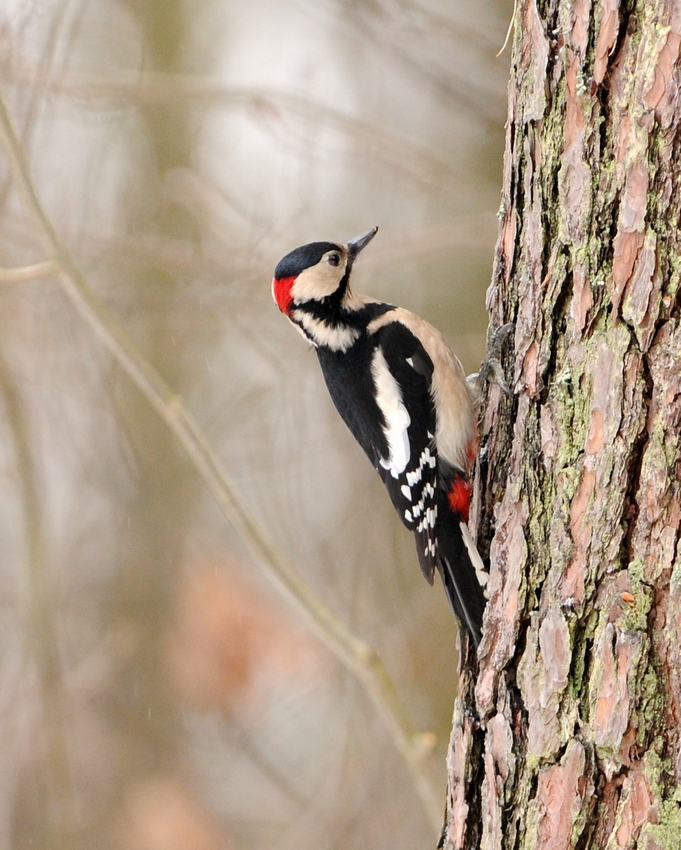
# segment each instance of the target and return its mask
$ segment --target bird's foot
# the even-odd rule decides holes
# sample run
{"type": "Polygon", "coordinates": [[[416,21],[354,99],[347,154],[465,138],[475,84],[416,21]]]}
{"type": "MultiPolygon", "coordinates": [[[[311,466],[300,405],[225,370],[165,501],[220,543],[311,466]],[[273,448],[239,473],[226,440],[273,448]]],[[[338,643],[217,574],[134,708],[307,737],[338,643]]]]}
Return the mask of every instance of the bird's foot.
{"type": "Polygon", "coordinates": [[[484,384],[496,383],[507,396],[511,397],[513,392],[507,381],[501,360],[505,348],[515,327],[514,323],[507,323],[494,332],[489,343],[487,356],[481,365],[480,370],[467,377],[468,383],[479,392],[484,384]]]}

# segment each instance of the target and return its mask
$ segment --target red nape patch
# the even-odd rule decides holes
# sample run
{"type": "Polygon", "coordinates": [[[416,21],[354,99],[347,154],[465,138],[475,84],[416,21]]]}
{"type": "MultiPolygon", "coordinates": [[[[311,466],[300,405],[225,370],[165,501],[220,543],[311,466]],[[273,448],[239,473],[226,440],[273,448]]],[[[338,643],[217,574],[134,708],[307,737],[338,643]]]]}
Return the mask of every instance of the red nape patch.
{"type": "Polygon", "coordinates": [[[468,522],[471,494],[472,490],[470,484],[462,478],[456,477],[453,482],[448,493],[448,502],[451,510],[462,518],[466,522],[468,522]]]}
{"type": "Polygon", "coordinates": [[[293,299],[291,289],[297,277],[293,276],[288,278],[278,279],[274,278],[272,282],[272,291],[274,299],[281,311],[290,316],[293,299]]]}

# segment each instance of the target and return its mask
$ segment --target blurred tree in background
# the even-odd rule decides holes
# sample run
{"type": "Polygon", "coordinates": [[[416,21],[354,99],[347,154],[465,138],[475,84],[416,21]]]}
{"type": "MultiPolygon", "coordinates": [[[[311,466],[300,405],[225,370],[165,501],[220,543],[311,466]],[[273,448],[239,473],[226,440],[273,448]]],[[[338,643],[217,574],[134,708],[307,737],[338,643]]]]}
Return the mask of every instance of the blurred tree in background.
{"type": "MultiPolygon", "coordinates": [[[[444,801],[444,763],[457,661],[454,623],[440,588],[432,590],[421,580],[410,535],[401,528],[378,480],[331,407],[315,360],[272,305],[269,284],[274,264],[293,246],[315,239],[346,239],[376,223],[382,231],[356,270],[357,288],[421,312],[446,333],[470,372],[478,366],[485,344],[484,292],[490,277],[500,183],[507,61],[495,58],[511,14],[510,3],[493,2],[481,7],[427,0],[256,4],[135,0],[6,0],[0,13],[0,88],[29,164],[38,197],[92,289],[191,410],[252,513],[319,597],[382,656],[417,728],[435,732],[439,743],[427,768],[444,801]]],[[[409,848],[433,841],[434,830],[408,772],[367,695],[258,573],[239,534],[230,528],[168,428],[73,308],[44,249],[4,158],[0,155],[0,267],[0,367],[0,553],[2,592],[0,847],[138,850],[332,846],[409,848]]]]}

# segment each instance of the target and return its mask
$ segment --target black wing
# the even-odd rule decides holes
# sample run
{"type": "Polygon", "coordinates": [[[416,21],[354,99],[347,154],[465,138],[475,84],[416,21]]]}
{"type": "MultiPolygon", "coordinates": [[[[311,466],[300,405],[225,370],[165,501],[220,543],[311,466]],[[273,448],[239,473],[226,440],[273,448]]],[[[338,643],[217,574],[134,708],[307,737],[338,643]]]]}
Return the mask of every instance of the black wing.
{"type": "Polygon", "coordinates": [[[439,483],[439,461],[435,447],[436,415],[431,393],[433,363],[419,340],[397,319],[365,335],[346,353],[317,348],[317,354],[330,394],[338,411],[378,472],[403,523],[414,533],[420,569],[431,585],[436,567],[440,570],[448,597],[456,614],[478,644],[486,593],[479,573],[486,571],[479,556],[471,553],[462,517],[448,508],[446,486],[452,470],[440,469],[445,479],[439,483]]]}
{"type": "Polygon", "coordinates": [[[404,457],[395,464],[394,453],[383,453],[374,464],[404,525],[414,533],[420,569],[431,585],[438,559],[437,533],[438,489],[437,455],[435,445],[436,414],[431,394],[432,362],[419,340],[405,325],[397,320],[379,327],[374,335],[377,347],[383,357],[379,367],[385,364],[400,391],[402,403],[408,415],[406,465],[400,470],[404,457]]]}

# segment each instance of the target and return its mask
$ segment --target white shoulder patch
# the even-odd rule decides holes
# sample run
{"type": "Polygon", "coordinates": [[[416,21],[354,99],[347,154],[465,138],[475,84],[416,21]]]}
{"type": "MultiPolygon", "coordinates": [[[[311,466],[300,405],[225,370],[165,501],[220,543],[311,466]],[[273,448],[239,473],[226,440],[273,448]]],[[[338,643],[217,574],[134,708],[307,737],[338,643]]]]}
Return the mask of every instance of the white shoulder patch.
{"type": "Polygon", "coordinates": [[[399,321],[413,333],[420,341],[433,363],[433,373],[431,381],[431,393],[439,413],[436,428],[436,441],[438,456],[463,470],[469,470],[470,462],[468,451],[475,434],[475,414],[471,391],[466,381],[464,370],[442,334],[423,319],[404,309],[398,307],[379,316],[368,325],[367,332],[372,334],[393,321],[399,321]]]}
{"type": "Polygon", "coordinates": [[[408,412],[403,402],[400,388],[391,372],[380,348],[375,349],[372,359],[371,369],[376,389],[376,400],[386,422],[384,432],[389,447],[390,455],[389,459],[381,459],[380,464],[396,478],[406,469],[410,456],[410,448],[408,436],[408,430],[410,419],[408,412]]]}

